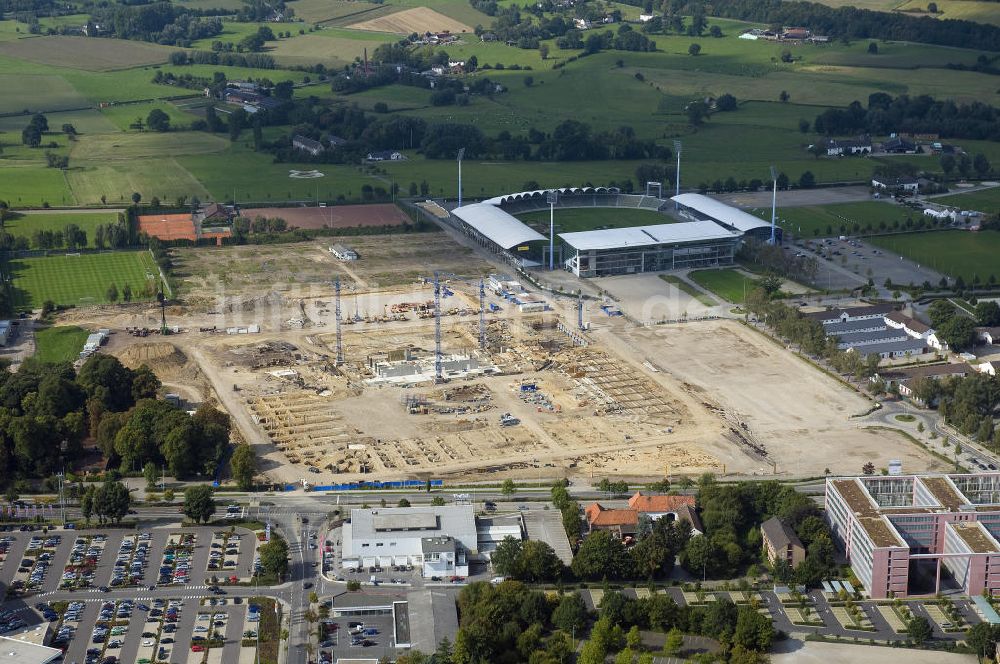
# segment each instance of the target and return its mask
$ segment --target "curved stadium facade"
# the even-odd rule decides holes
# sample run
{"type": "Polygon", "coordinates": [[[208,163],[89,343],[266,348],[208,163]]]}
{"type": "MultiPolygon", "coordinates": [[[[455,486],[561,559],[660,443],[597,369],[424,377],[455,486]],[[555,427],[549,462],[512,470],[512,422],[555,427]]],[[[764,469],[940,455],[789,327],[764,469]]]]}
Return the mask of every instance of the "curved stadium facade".
{"type": "MultiPolygon", "coordinates": [[[[559,233],[556,241],[557,263],[581,278],[656,271],[732,265],[738,245],[748,236],[766,241],[770,236],[770,225],[757,217],[701,194],[681,194],[670,199],[621,193],[615,188],[560,188],[556,208],[600,208],[643,209],[664,215],[666,223],[631,227],[559,233]]],[[[462,231],[519,268],[538,267],[548,264],[549,238],[523,223],[515,215],[548,208],[547,195],[550,189],[510,194],[455,208],[452,213],[462,231]]]]}

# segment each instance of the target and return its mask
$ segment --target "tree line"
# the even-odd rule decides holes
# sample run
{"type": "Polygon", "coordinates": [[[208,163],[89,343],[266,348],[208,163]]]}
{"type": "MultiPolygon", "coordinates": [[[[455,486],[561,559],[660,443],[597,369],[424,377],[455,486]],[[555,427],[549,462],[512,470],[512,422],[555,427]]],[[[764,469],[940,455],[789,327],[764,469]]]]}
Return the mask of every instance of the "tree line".
{"type": "Polygon", "coordinates": [[[770,618],[759,614],[754,606],[739,607],[725,599],[704,606],[679,606],[666,594],[654,594],[647,598],[633,599],[616,590],[606,589],[599,606],[599,618],[589,611],[578,592],[547,595],[515,581],[506,581],[499,584],[475,583],[463,588],[458,597],[460,621],[454,643],[443,639],[431,657],[415,650],[399,660],[399,664],[475,664],[488,662],[492,664],[558,664],[572,660],[577,639],[587,639],[575,660],[580,664],[603,664],[610,655],[617,653],[615,662],[652,663],[654,654],[643,647],[640,630],[654,630],[668,634],[663,655],[678,656],[682,647],[682,633],[701,635],[720,641],[718,657],[731,662],[758,662],[770,648],[775,633],[770,618]]]}
{"type": "Polygon", "coordinates": [[[878,39],[915,42],[965,48],[971,45],[990,51],[1000,51],[1000,27],[971,21],[908,16],[904,13],[875,11],[847,6],[835,8],[813,2],[783,2],[779,0],[717,0],[710,5],[712,13],[717,16],[778,26],[807,26],[814,33],[845,39],[878,39]]]}
{"type": "Polygon", "coordinates": [[[97,25],[117,38],[152,42],[160,44],[187,47],[194,41],[215,36],[223,32],[222,20],[214,16],[203,16],[201,12],[167,2],[153,2],[148,4],[110,4],[94,7],[89,17],[87,34],[94,35],[98,33],[97,25]]]}
{"type": "Polygon", "coordinates": [[[814,121],[813,125],[816,132],[829,135],[846,135],[860,133],[883,135],[902,132],[917,133],[935,133],[945,137],[1000,141],[1000,109],[978,101],[962,105],[952,100],[937,100],[927,95],[914,96],[902,95],[894,98],[886,93],[879,92],[869,95],[866,108],[860,101],[854,101],[846,109],[832,108],[820,113],[814,121]]]}

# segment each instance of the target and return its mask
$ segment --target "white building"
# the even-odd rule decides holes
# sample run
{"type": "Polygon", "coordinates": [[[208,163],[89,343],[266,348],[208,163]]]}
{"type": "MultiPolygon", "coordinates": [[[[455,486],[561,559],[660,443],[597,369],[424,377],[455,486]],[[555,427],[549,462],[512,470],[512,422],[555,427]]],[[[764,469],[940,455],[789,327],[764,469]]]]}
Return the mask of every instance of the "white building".
{"type": "Polygon", "coordinates": [[[358,260],[359,257],[357,253],[351,248],[341,244],[336,244],[329,247],[329,252],[333,254],[337,258],[342,261],[353,261],[358,260]]]}
{"type": "Polygon", "coordinates": [[[350,520],[343,527],[343,564],[345,568],[361,569],[384,568],[396,565],[411,565],[421,569],[424,577],[467,576],[470,558],[479,558],[476,520],[473,505],[454,505],[450,506],[395,508],[353,509],[350,520]]]}

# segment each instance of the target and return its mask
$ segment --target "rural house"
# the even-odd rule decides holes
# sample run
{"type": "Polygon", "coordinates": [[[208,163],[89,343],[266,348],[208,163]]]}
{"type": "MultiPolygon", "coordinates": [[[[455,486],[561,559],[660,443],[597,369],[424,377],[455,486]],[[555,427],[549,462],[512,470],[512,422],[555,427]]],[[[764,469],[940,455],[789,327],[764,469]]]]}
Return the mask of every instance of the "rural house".
{"type": "Polygon", "coordinates": [[[872,144],[870,138],[865,136],[852,139],[829,139],[826,144],[827,156],[861,155],[870,154],[872,150],[872,144]]]}
{"type": "Polygon", "coordinates": [[[946,364],[926,365],[886,370],[874,374],[871,378],[871,382],[883,381],[888,391],[895,387],[901,396],[908,398],[917,403],[923,402],[914,395],[915,386],[919,381],[927,379],[934,380],[953,376],[964,377],[972,373],[973,368],[964,363],[944,363],[946,364]]]}
{"type": "Polygon", "coordinates": [[[907,192],[914,193],[918,191],[919,185],[917,178],[909,176],[903,176],[894,178],[872,178],[871,183],[873,188],[880,189],[894,190],[898,189],[907,192]]]}
{"type": "Polygon", "coordinates": [[[629,507],[640,514],[644,514],[655,520],[665,517],[675,521],[684,520],[690,523],[695,534],[703,534],[704,529],[696,513],[696,501],[693,496],[657,495],[645,495],[637,491],[628,501],[629,507]]]}
{"type": "Polygon", "coordinates": [[[993,345],[995,344],[1000,345],[1000,327],[977,327],[975,331],[979,340],[988,345],[993,345]]]}
{"type": "Polygon", "coordinates": [[[800,540],[793,529],[776,517],[772,517],[763,523],[760,529],[764,551],[769,563],[773,565],[779,560],[783,560],[793,569],[805,560],[805,550],[800,540]]]}
{"type": "Polygon", "coordinates": [[[631,509],[610,509],[603,507],[600,503],[594,502],[585,509],[589,534],[598,531],[607,531],[612,533],[616,538],[621,539],[634,536],[636,532],[638,523],[638,511],[631,509]]]}
{"type": "Polygon", "coordinates": [[[317,156],[325,150],[324,146],[318,141],[299,135],[294,135],[292,142],[293,148],[302,151],[307,152],[313,156],[317,156]]]}

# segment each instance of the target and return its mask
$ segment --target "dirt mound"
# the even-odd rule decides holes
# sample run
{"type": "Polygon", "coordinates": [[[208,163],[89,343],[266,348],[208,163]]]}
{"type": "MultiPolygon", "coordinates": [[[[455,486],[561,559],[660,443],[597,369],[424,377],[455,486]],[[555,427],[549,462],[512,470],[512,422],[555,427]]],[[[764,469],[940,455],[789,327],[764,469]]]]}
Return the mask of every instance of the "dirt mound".
{"type": "Polygon", "coordinates": [[[147,365],[158,374],[162,371],[166,371],[179,369],[187,363],[187,358],[176,346],[168,342],[156,342],[154,343],[131,345],[121,350],[118,354],[119,360],[130,369],[134,369],[143,364],[147,365]]]}

